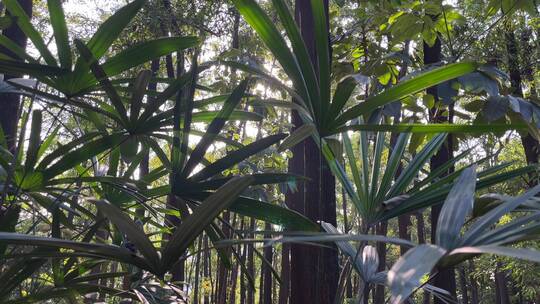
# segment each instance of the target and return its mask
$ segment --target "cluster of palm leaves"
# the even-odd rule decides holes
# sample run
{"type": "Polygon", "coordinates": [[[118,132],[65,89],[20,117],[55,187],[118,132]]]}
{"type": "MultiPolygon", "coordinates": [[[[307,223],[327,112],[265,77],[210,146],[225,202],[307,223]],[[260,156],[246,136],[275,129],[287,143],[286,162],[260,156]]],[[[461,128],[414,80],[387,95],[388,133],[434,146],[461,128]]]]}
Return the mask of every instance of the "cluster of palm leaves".
{"type": "MultiPolygon", "coordinates": [[[[48,5],[57,53],[56,59],[16,0],[4,0],[4,4],[39,53],[39,58],[34,58],[7,38],[0,36],[0,44],[14,53],[19,59],[0,57],[0,72],[28,76],[37,81],[32,87],[20,81],[2,82],[1,92],[18,93],[58,110],[58,116],[67,113],[80,123],[90,127],[73,134],[73,140],[61,144],[60,126],[51,128],[43,138],[43,109],[25,113],[21,119],[22,131],[30,130],[28,144],[22,134],[15,150],[11,152],[0,137],[0,258],[5,262],[0,268],[0,300],[4,303],[26,303],[98,292],[133,299],[144,299],[150,285],[166,294],[183,295],[173,284],[163,286],[155,282],[167,280],[167,273],[186,255],[195,239],[205,232],[222,254],[224,234],[216,223],[224,210],[269,222],[289,231],[311,233],[311,236],[283,238],[279,241],[335,241],[366,283],[389,285],[396,302],[406,298],[420,285],[420,279],[433,268],[451,266],[480,253],[502,254],[539,261],[539,254],[502,246],[537,237],[539,216],[534,212],[503,226],[491,229],[501,216],[527,204],[540,189],[534,188],[519,198],[499,198],[491,210],[477,218],[462,237],[460,232],[472,210],[475,191],[535,171],[532,166],[505,172],[506,164],[476,172],[474,167],[443,174],[466,156],[467,150],[430,173],[423,167],[445,141],[445,134],[434,136],[410,160],[406,159],[406,148],[411,142],[410,133],[402,133],[391,146],[387,133],[379,132],[372,141],[367,131],[360,132],[357,143],[350,139],[350,130],[429,132],[453,131],[481,133],[492,129],[527,128],[523,125],[428,126],[364,124],[376,109],[414,93],[477,70],[477,63],[457,63],[423,73],[358,103],[352,104],[351,97],[358,83],[354,76],[332,81],[322,1],[312,1],[317,32],[318,68],[314,68],[289,8],[283,0],[272,0],[292,47],[254,0],[234,0],[236,7],[270,49],[294,85],[290,87],[259,68],[239,62],[225,61],[199,63],[193,55],[190,71],[175,79],[160,79],[141,67],[149,61],[171,53],[200,47],[198,37],[174,37],[158,39],[138,44],[105,59],[107,51],[144,4],[145,0],[136,0],[123,7],[103,23],[88,42],[75,39],[71,46],[61,0],[49,0],[48,5]],[[324,223],[320,225],[287,208],[266,202],[249,188],[260,185],[301,183],[303,177],[282,173],[252,172],[238,176],[224,175],[225,171],[246,162],[282,141],[281,150],[292,146],[310,136],[314,137],[332,170],[346,190],[363,224],[362,235],[340,235],[336,228],[324,223]],[[297,103],[258,100],[263,103],[297,109],[305,124],[293,134],[272,134],[245,146],[222,135],[229,121],[263,119],[257,113],[237,109],[242,102],[251,98],[248,77],[222,98],[195,99],[199,74],[216,63],[231,66],[288,92],[297,103]],[[442,203],[445,199],[436,245],[416,245],[406,241],[367,235],[373,225],[400,215],[442,203]],[[376,251],[370,245],[354,248],[348,240],[389,242],[414,247],[387,272],[377,273],[376,251]],[[50,263],[52,282],[38,286],[36,293],[14,299],[14,290],[50,263]],[[17,222],[31,214],[39,214],[33,225],[45,224],[51,229],[45,234],[17,233],[17,222]],[[151,153],[155,154],[161,164],[137,180],[133,178],[144,160],[151,153]],[[225,143],[231,150],[219,160],[207,160],[206,154],[215,142],[225,143]],[[347,165],[341,164],[327,141],[341,135],[347,165]],[[125,291],[99,284],[100,280],[126,276],[131,283],[125,291]],[[122,265],[122,271],[100,273],[100,265],[118,262],[122,265]],[[171,214],[181,217],[180,224],[172,228],[164,224],[163,217],[171,214]],[[171,210],[164,201],[165,196],[179,202],[179,210],[171,210]],[[193,123],[206,124],[205,132],[195,129],[193,123]],[[137,76],[124,78],[134,68],[138,68],[137,76]],[[420,267],[417,258],[430,256],[420,267]],[[205,110],[212,103],[220,110],[205,110]],[[189,142],[194,135],[200,138],[195,144],[189,142]],[[160,238],[162,231],[169,234],[168,239],[160,238]],[[154,83],[161,91],[148,89],[154,83]],[[389,155],[383,167],[383,155],[389,155]]],[[[444,297],[445,292],[425,283],[422,288],[444,297]]]]}

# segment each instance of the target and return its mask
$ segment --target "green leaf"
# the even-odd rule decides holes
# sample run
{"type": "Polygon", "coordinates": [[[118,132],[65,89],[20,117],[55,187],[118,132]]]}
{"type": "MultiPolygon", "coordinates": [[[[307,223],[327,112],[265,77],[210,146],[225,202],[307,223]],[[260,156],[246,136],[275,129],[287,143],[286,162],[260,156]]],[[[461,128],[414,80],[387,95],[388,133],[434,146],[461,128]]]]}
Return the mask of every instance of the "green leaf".
{"type": "Polygon", "coordinates": [[[82,145],[87,142],[101,135],[99,132],[91,132],[81,136],[66,144],[61,146],[49,154],[44,157],[35,170],[43,170],[53,162],[57,159],[63,156],[68,153],[72,150],[76,149],[80,145],[82,145]]]}
{"type": "MultiPolygon", "coordinates": [[[[343,135],[343,141],[345,148],[345,152],[349,163],[349,167],[353,176],[353,180],[360,198],[367,200],[367,193],[364,192],[364,185],[363,180],[364,182],[363,176],[360,175],[360,171],[358,168],[356,155],[355,155],[351,141],[348,134],[345,132],[341,135],[343,135]]],[[[363,214],[365,214],[366,210],[357,210],[363,214]]]]}
{"type": "MultiPolygon", "coordinates": [[[[251,174],[249,175],[255,179],[252,185],[257,185],[282,184],[290,184],[292,188],[297,184],[305,181],[308,179],[306,177],[298,175],[285,173],[259,173],[257,174],[251,174]]],[[[228,181],[234,177],[230,176],[227,177],[217,178],[213,178],[206,181],[200,182],[194,184],[188,183],[186,187],[184,187],[189,189],[182,189],[182,193],[193,193],[206,190],[214,190],[218,188],[224,184],[228,181]]]]}
{"type": "Polygon", "coordinates": [[[429,141],[424,147],[410,162],[403,170],[402,172],[396,180],[393,186],[389,189],[388,197],[393,197],[401,194],[417,175],[420,170],[429,159],[433,155],[438,151],[439,147],[443,144],[446,139],[446,134],[439,134],[429,141]]]}
{"type": "Polygon", "coordinates": [[[527,124],[518,124],[514,123],[510,124],[502,124],[494,123],[492,124],[474,124],[470,125],[452,124],[408,124],[386,125],[359,125],[357,124],[338,128],[333,134],[341,133],[347,131],[362,131],[385,132],[399,132],[432,134],[441,133],[462,133],[475,134],[496,133],[511,130],[527,131],[527,124]]]}
{"type": "Polygon", "coordinates": [[[307,242],[311,243],[316,242],[338,242],[345,241],[368,242],[380,242],[392,244],[409,247],[414,247],[415,244],[407,240],[396,238],[377,235],[353,234],[355,235],[347,234],[340,234],[318,233],[311,233],[307,236],[285,236],[280,238],[274,239],[262,239],[252,240],[249,242],[269,242],[269,245],[276,242],[287,243],[307,242]]]}
{"type": "Polygon", "coordinates": [[[51,53],[48,49],[43,39],[39,33],[34,27],[31,23],[30,18],[26,13],[17,0],[4,0],[3,2],[6,8],[15,19],[18,26],[31,41],[44,59],[47,64],[51,66],[57,66],[57,62],[51,53]]]}
{"type": "Polygon", "coordinates": [[[149,83],[150,79],[152,75],[152,71],[148,70],[142,70],[138,75],[133,85],[132,93],[130,103],[130,120],[132,124],[136,122],[139,116],[141,108],[142,108],[142,104],[146,89],[149,83]]]}
{"type": "MultiPolygon", "coordinates": [[[[228,120],[233,121],[260,121],[264,118],[257,113],[245,111],[232,111],[229,116],[228,120]]],[[[220,115],[221,111],[201,111],[199,112],[193,113],[192,122],[202,122],[209,123],[213,121],[216,117],[220,115]]]]}
{"type": "Polygon", "coordinates": [[[119,296],[129,298],[136,301],[139,299],[132,293],[102,285],[88,284],[71,284],[65,287],[58,287],[46,289],[45,291],[28,295],[21,298],[8,301],[4,304],[19,304],[38,303],[43,303],[52,299],[67,299],[75,294],[84,295],[92,293],[101,293],[113,296],[119,296]]]}
{"type": "Polygon", "coordinates": [[[331,105],[330,106],[326,121],[328,123],[332,123],[340,113],[342,111],[357,85],[357,82],[354,78],[354,76],[347,77],[339,82],[335,90],[331,105]]]}
{"type": "Polygon", "coordinates": [[[329,41],[330,41],[328,25],[329,21],[327,15],[324,1],[316,0],[311,0],[311,5],[314,23],[315,45],[317,57],[320,94],[320,105],[314,104],[313,107],[321,106],[319,111],[324,119],[327,114],[330,105],[331,75],[331,59],[329,41]]]}
{"type": "Polygon", "coordinates": [[[230,181],[217,190],[217,191],[206,199],[195,209],[193,213],[185,218],[165,246],[162,252],[162,263],[161,272],[164,273],[169,270],[172,265],[177,262],[180,257],[197,236],[226,208],[254,181],[251,177],[238,177],[230,181]]]}
{"type": "Polygon", "coordinates": [[[220,132],[229,118],[233,111],[239,103],[244,95],[249,81],[245,79],[239,86],[235,88],[231,95],[224,104],[218,115],[214,118],[208,127],[206,132],[192,152],[189,159],[186,163],[183,169],[182,174],[183,177],[187,177],[195,167],[203,158],[208,148],[215,138],[220,132]]]}
{"type": "Polygon", "coordinates": [[[285,0],[272,0],[273,6],[277,12],[290,40],[292,48],[303,78],[303,84],[306,88],[309,99],[311,101],[309,107],[315,115],[315,117],[321,118],[320,112],[321,100],[319,84],[314,67],[311,61],[310,56],[299,29],[291,13],[291,11],[285,0]]]}
{"type": "MultiPolygon", "coordinates": [[[[141,8],[147,0],[136,0],[122,7],[104,22],[100,26],[86,45],[90,52],[98,60],[102,58],[112,44],[141,8]]],[[[89,84],[88,81],[88,66],[82,58],[79,58],[76,63],[73,78],[73,90],[77,92],[86,88],[91,84],[91,79],[89,84]]]]}
{"type": "Polygon", "coordinates": [[[519,248],[512,248],[500,246],[477,246],[473,247],[464,247],[458,248],[449,253],[451,255],[466,254],[491,254],[504,256],[521,259],[533,262],[540,263],[540,252],[535,250],[519,248]]]}
{"type": "Polygon", "coordinates": [[[46,237],[42,237],[30,235],[14,233],[0,232],[0,243],[19,245],[49,248],[62,248],[74,250],[75,253],[86,254],[90,253],[103,258],[120,261],[132,264],[146,270],[153,270],[142,258],[136,256],[129,250],[114,245],[98,244],[83,242],[77,242],[68,240],[46,237]]]}
{"type": "Polygon", "coordinates": [[[287,74],[292,80],[296,87],[301,89],[300,94],[303,100],[308,101],[310,100],[307,88],[297,61],[291,52],[285,40],[273,22],[258,4],[253,0],[233,0],[233,2],[244,19],[258,34],[261,39],[270,50],[287,74]]]}
{"type": "Polygon", "coordinates": [[[293,210],[273,204],[267,203],[257,200],[244,197],[238,197],[228,208],[228,210],[242,215],[251,217],[278,225],[279,225],[286,229],[293,231],[319,231],[320,229],[318,225],[299,213],[293,210]]]}
{"type": "Polygon", "coordinates": [[[432,270],[432,269],[444,255],[446,251],[443,249],[434,245],[426,244],[422,244],[411,249],[404,254],[392,267],[388,273],[387,282],[391,292],[392,298],[392,303],[401,303],[407,299],[421,283],[422,278],[432,270]]]}
{"type": "Polygon", "coordinates": [[[475,241],[484,233],[486,229],[497,223],[501,217],[507,213],[512,211],[525,202],[540,192],[540,185],[537,185],[529,190],[521,196],[516,197],[501,205],[493,209],[473,223],[468,230],[464,235],[460,242],[460,246],[472,246],[476,245],[475,241]]]}
{"type": "Polygon", "coordinates": [[[118,229],[120,231],[126,235],[130,242],[132,242],[145,258],[156,274],[159,270],[160,264],[160,258],[156,250],[147,236],[140,226],[139,226],[127,215],[115,206],[104,200],[92,200],[98,208],[118,229]]]}
{"type": "MultiPolygon", "coordinates": [[[[377,270],[379,262],[378,255],[375,250],[375,255],[373,255],[373,251],[374,247],[370,246],[369,245],[365,247],[362,255],[360,255],[356,249],[347,241],[335,241],[336,244],[342,252],[346,254],[350,258],[352,263],[364,282],[370,283],[374,276],[377,270]]],[[[323,222],[321,225],[325,231],[331,234],[339,234],[339,231],[332,225],[328,223],[323,222]]]]}
{"type": "MultiPolygon", "coordinates": [[[[0,280],[2,281],[2,285],[0,285],[0,300],[4,301],[10,294],[26,280],[30,277],[37,271],[45,264],[47,260],[43,259],[33,259],[23,258],[18,261],[8,268],[3,270],[0,280]]],[[[38,250],[32,250],[33,253],[37,253],[38,250]]],[[[44,250],[39,250],[41,252],[44,250]]]]}
{"type": "Polygon", "coordinates": [[[189,178],[192,181],[199,181],[207,179],[227,169],[257,153],[282,140],[285,136],[285,134],[276,134],[258,140],[244,147],[229,153],[224,157],[211,164],[189,178]]]}
{"type": "Polygon", "coordinates": [[[107,60],[102,66],[104,70],[110,77],[115,76],[122,72],[157,58],[164,56],[173,52],[179,51],[196,46],[200,44],[200,39],[193,36],[189,36],[185,37],[167,37],[149,41],[130,47],[107,60]]]}
{"type": "MultiPolygon", "coordinates": [[[[66,154],[48,168],[43,170],[44,179],[49,179],[58,175],[72,168],[76,165],[105,151],[113,148],[121,144],[125,139],[125,135],[109,135],[87,143],[81,147],[66,154]]],[[[46,163],[45,159],[40,163],[46,163]]]]}
{"type": "Polygon", "coordinates": [[[345,123],[362,115],[369,113],[375,109],[391,102],[399,100],[407,96],[426,89],[441,83],[469,73],[475,71],[479,64],[468,62],[452,64],[429,71],[413,78],[405,81],[381,93],[369,98],[364,102],[357,105],[349,109],[337,118],[333,127],[336,128],[342,127],[345,123]]]}
{"type": "MultiPolygon", "coordinates": [[[[386,165],[386,169],[383,176],[378,193],[375,200],[380,202],[385,199],[387,194],[392,185],[392,182],[396,175],[400,166],[406,146],[407,142],[410,137],[408,133],[405,133],[398,136],[386,165]]],[[[376,167],[374,170],[378,170],[376,167]]]]}
{"type": "Polygon", "coordinates": [[[32,121],[31,125],[30,138],[27,150],[25,164],[25,170],[30,171],[35,166],[38,156],[38,152],[40,147],[41,141],[41,136],[40,136],[42,124],[42,110],[34,110],[32,116],[32,121]]]}
{"type": "Polygon", "coordinates": [[[436,235],[436,243],[440,246],[449,250],[456,247],[461,236],[461,229],[465,223],[467,216],[471,213],[473,209],[476,181],[476,166],[472,166],[464,170],[459,177],[448,194],[440,213],[437,226],[436,235]]]}
{"type": "Polygon", "coordinates": [[[127,112],[121,98],[116,90],[108,78],[108,76],[99,63],[97,59],[94,54],[92,54],[90,49],[81,41],[76,39],[75,44],[77,48],[86,62],[90,67],[97,80],[99,81],[116,110],[116,114],[117,114],[124,124],[128,124],[127,112]]]}
{"type": "Polygon", "coordinates": [[[26,63],[17,61],[0,59],[0,70],[5,73],[15,74],[16,75],[25,74],[30,75],[36,77],[41,77],[43,81],[47,83],[47,80],[42,77],[47,77],[66,74],[66,70],[54,66],[37,64],[33,63],[26,63]]]}
{"type": "Polygon", "coordinates": [[[51,24],[53,31],[57,48],[58,55],[60,62],[62,68],[71,69],[72,65],[72,58],[65,15],[63,9],[61,0],[47,0],[47,5],[49,12],[51,24]]]}
{"type": "MultiPolygon", "coordinates": [[[[38,64],[38,62],[32,57],[26,53],[25,49],[21,47],[16,43],[14,41],[3,35],[0,35],[0,45],[4,47],[12,52],[18,57],[23,60],[25,60],[29,62],[29,63],[38,64]]],[[[18,59],[16,58],[0,58],[1,59],[18,59]]]]}
{"type": "Polygon", "coordinates": [[[100,26],[96,32],[87,44],[87,46],[91,53],[98,59],[102,57],[112,44],[141,8],[145,4],[146,0],[136,0],[121,8],[104,22],[100,26]]]}
{"type": "MultiPolygon", "coordinates": [[[[149,103],[146,105],[145,109],[141,115],[139,121],[144,122],[148,120],[154,114],[158,111],[160,106],[164,104],[168,99],[172,97],[176,94],[190,81],[192,77],[191,73],[186,73],[177,79],[176,79],[162,92],[155,97],[151,99],[149,103]]],[[[199,67],[198,72],[202,72],[205,68],[199,67]]]]}
{"type": "Polygon", "coordinates": [[[309,137],[315,134],[317,130],[315,124],[304,124],[298,128],[291,133],[281,144],[278,149],[278,152],[282,152],[295,146],[309,137]]]}
{"type": "Polygon", "coordinates": [[[48,135],[48,136],[40,145],[38,150],[37,157],[36,161],[40,159],[45,153],[47,150],[56,139],[56,137],[60,129],[60,126],[58,126],[52,133],[48,135]]]}

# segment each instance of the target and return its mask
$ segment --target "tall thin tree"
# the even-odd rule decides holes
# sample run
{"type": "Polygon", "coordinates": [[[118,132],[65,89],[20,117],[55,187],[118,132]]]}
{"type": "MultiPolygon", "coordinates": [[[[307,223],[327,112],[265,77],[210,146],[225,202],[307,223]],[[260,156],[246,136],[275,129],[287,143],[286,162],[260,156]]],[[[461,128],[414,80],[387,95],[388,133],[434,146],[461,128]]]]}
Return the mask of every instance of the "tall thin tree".
{"type": "MultiPolygon", "coordinates": [[[[303,174],[311,180],[306,183],[303,193],[289,194],[288,201],[291,207],[315,221],[324,221],[336,225],[336,208],[335,179],[320,152],[317,143],[310,138],[296,146],[292,151],[294,155],[290,163],[289,172],[303,174]]],[[[304,245],[291,245],[291,294],[290,303],[294,304],[301,303],[332,303],[335,298],[339,276],[337,251],[333,249],[312,247],[304,245]]],[[[295,18],[310,54],[311,60],[317,72],[317,58],[315,50],[314,22],[310,0],[295,0],[295,18]]],[[[292,122],[297,128],[301,123],[298,116],[293,113],[292,122]]],[[[324,0],[324,3],[328,17],[328,1],[324,0]]]]}

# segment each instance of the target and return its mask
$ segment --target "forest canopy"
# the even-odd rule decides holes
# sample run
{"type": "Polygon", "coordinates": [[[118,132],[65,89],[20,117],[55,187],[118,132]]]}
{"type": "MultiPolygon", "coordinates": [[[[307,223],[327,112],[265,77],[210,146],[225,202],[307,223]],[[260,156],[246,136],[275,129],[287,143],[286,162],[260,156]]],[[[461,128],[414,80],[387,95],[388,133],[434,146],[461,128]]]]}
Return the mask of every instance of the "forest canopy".
{"type": "Polygon", "coordinates": [[[247,304],[406,303],[519,304],[540,303],[540,5],[537,0],[391,0],[217,0],[213,1],[187,0],[0,0],[0,303],[234,303],[247,304]]]}

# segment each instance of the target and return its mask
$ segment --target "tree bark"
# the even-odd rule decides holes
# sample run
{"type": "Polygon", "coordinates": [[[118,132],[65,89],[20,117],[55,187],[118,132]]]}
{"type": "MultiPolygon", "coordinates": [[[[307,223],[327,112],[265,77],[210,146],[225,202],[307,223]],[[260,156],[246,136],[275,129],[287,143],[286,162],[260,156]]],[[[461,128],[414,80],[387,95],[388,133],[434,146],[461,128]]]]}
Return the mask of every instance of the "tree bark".
{"type": "MultiPolygon", "coordinates": [[[[522,81],[522,77],[520,67],[518,46],[513,28],[510,20],[505,22],[505,36],[507,59],[507,64],[510,77],[512,94],[523,98],[522,81]]],[[[540,146],[539,142],[529,134],[524,135],[520,135],[526,158],[528,164],[536,164],[539,162],[540,146]]]]}
{"type": "MultiPolygon", "coordinates": [[[[448,268],[446,269],[438,269],[439,272],[433,281],[435,286],[446,290],[455,297],[456,295],[456,282],[454,270],[453,268],[448,268]]],[[[452,150],[452,138],[449,134],[448,140],[444,143],[436,154],[430,159],[430,167],[432,171],[439,167],[452,158],[453,151],[452,150]]],[[[445,115],[437,103],[439,101],[438,97],[437,86],[427,89],[427,93],[433,96],[436,104],[433,108],[430,109],[430,123],[451,123],[451,114],[445,115]]],[[[440,62],[442,57],[441,50],[441,42],[438,37],[434,45],[430,46],[424,42],[423,46],[424,56],[424,64],[427,65],[440,62]]],[[[436,206],[432,206],[431,213],[431,238],[432,242],[435,242],[435,238],[438,219],[442,206],[437,204],[436,206]]],[[[442,304],[443,302],[435,296],[434,301],[435,304],[442,304]]],[[[448,173],[453,170],[451,167],[448,173]]]]}
{"type": "MultiPolygon", "coordinates": [[[[378,271],[384,271],[386,267],[386,255],[387,257],[386,243],[382,242],[377,242],[376,246],[379,257],[379,264],[378,271]]],[[[385,304],[385,287],[382,285],[377,285],[374,294],[374,304],[385,304]]],[[[388,228],[388,223],[387,221],[377,224],[376,233],[377,235],[386,236],[388,228]]]]}
{"type": "MultiPolygon", "coordinates": [[[[263,263],[261,270],[261,283],[262,287],[260,291],[260,302],[258,303],[265,304],[272,304],[272,272],[269,265],[263,263]]],[[[273,257],[273,249],[271,246],[264,247],[263,256],[269,263],[272,263],[273,257]]],[[[271,224],[267,222],[265,225],[265,230],[270,232],[271,228],[271,224]]],[[[270,238],[273,237],[269,234],[265,234],[265,238],[270,238]]]]}
{"type": "Polygon", "coordinates": [[[280,286],[278,304],[288,304],[288,301],[290,289],[290,245],[285,243],[282,244],[281,263],[281,279],[282,283],[280,286]]]}
{"type": "Polygon", "coordinates": [[[201,236],[199,237],[198,246],[198,251],[195,258],[195,270],[194,279],[193,302],[195,304],[199,304],[200,302],[199,292],[200,286],[200,271],[201,251],[203,247],[203,237],[201,236]]]}
{"type": "MultiPolygon", "coordinates": [[[[0,126],[5,138],[8,150],[12,153],[16,153],[17,137],[17,126],[19,119],[19,110],[22,97],[18,94],[0,94],[0,126]]],[[[14,232],[17,221],[18,222],[20,210],[20,205],[16,204],[12,204],[5,206],[0,201],[0,223],[2,223],[6,232],[14,232]]],[[[11,40],[22,49],[26,49],[27,37],[15,23],[2,31],[2,35],[11,40]]],[[[19,4],[30,18],[32,17],[33,0],[18,0],[19,4]]],[[[15,59],[21,59],[13,53],[0,45],[0,53],[15,59]]],[[[4,74],[4,80],[20,77],[24,75],[14,75],[4,74]]],[[[4,253],[6,247],[0,244],[0,254],[4,253]]],[[[9,12],[6,12],[6,16],[10,16],[9,12]]]]}
{"type": "MultiPolygon", "coordinates": [[[[425,232],[425,224],[423,212],[421,209],[420,211],[416,212],[415,215],[417,222],[417,233],[418,243],[421,244],[426,243],[425,232]]],[[[423,296],[423,304],[429,304],[430,302],[430,294],[426,291],[424,291],[423,296]]]]}
{"type": "Polygon", "coordinates": [[[467,279],[464,266],[460,266],[458,272],[459,270],[459,276],[460,286],[462,298],[462,304],[469,304],[468,285],[467,279]]]}
{"type": "MultiPolygon", "coordinates": [[[[209,244],[208,240],[208,236],[204,235],[203,238],[203,246],[204,250],[203,261],[203,277],[206,283],[210,279],[211,271],[211,251],[212,250],[208,249],[209,244]]],[[[205,290],[202,291],[204,292],[203,301],[204,304],[210,304],[210,299],[211,301],[210,295],[212,294],[211,291],[205,290]]],[[[205,288],[208,286],[204,286],[205,288]]]]}
{"type": "Polygon", "coordinates": [[[500,263],[497,263],[497,264],[494,276],[495,276],[495,282],[496,300],[496,304],[510,304],[510,298],[507,283],[507,275],[505,271],[501,271],[500,268],[500,263]]]}
{"type": "MultiPolygon", "coordinates": [[[[304,303],[332,303],[335,298],[339,276],[337,249],[320,248],[303,245],[291,245],[291,304],[304,303]]],[[[302,200],[299,194],[293,194],[294,200],[289,197],[293,209],[305,215],[313,221],[324,221],[336,225],[336,209],[335,180],[320,151],[313,139],[309,138],[297,146],[303,145],[303,156],[299,157],[302,148],[296,148],[292,151],[295,156],[291,160],[289,173],[297,173],[301,172],[311,180],[305,184],[305,194],[302,200]],[[307,164],[300,167],[299,163],[307,164]],[[296,171],[302,167],[303,171],[296,171]]],[[[310,53],[311,60],[317,67],[315,49],[314,24],[310,0],[296,0],[295,19],[301,30],[302,35],[310,53]]],[[[296,127],[302,123],[294,113],[292,121],[296,127]]],[[[328,1],[324,0],[324,4],[328,14],[328,1]]]]}
{"type": "MultiPolygon", "coordinates": [[[[21,98],[19,94],[0,94],[0,124],[4,133],[9,151],[14,153],[17,140],[17,125],[19,118],[19,110],[21,98]]],[[[27,44],[27,37],[17,25],[14,22],[12,25],[2,31],[3,36],[9,39],[24,50],[27,44]]],[[[32,13],[33,4],[32,0],[19,0],[18,2],[25,12],[31,19],[32,13]]],[[[3,54],[15,59],[21,59],[9,50],[0,45],[0,54],[3,54]]],[[[13,75],[6,74],[3,79],[6,80],[23,76],[24,75],[13,75]]],[[[11,15],[7,11],[6,16],[11,15]]]]}
{"type": "MultiPolygon", "coordinates": [[[[478,304],[479,302],[478,284],[477,283],[475,279],[472,275],[469,275],[470,280],[471,296],[471,304],[478,304]]],[[[469,260],[469,273],[472,273],[475,269],[474,263],[473,260],[469,260]]]]}
{"type": "MultiPolygon", "coordinates": [[[[255,277],[254,253],[254,248],[252,244],[248,244],[247,251],[247,270],[250,276],[253,278],[255,277]]],[[[255,302],[255,294],[253,288],[250,287],[252,286],[248,286],[247,291],[246,303],[249,304],[254,304],[255,302]]],[[[249,231],[254,231],[255,229],[255,219],[251,218],[249,231]]],[[[253,237],[253,234],[251,234],[250,237],[253,237]]]]}
{"type": "MultiPolygon", "coordinates": [[[[216,296],[218,304],[223,304],[227,303],[227,291],[228,283],[227,285],[229,275],[229,271],[223,262],[219,264],[218,269],[217,282],[218,286],[217,287],[217,294],[216,296]]],[[[227,211],[223,213],[223,220],[224,224],[222,225],[222,229],[225,239],[231,239],[232,233],[227,225],[230,221],[230,212],[227,211]]],[[[228,257],[230,257],[230,250],[228,247],[225,251],[228,257]]]]}

